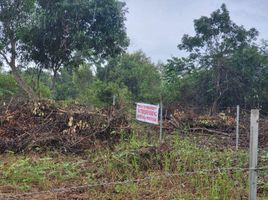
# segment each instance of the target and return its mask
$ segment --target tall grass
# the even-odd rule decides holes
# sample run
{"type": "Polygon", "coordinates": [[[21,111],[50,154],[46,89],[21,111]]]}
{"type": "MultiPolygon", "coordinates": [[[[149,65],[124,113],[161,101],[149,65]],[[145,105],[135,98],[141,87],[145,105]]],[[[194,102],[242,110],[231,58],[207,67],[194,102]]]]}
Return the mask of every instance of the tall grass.
{"type": "MultiPolygon", "coordinates": [[[[110,183],[108,182],[142,179],[146,177],[151,177],[143,182],[130,182],[122,184],[105,185],[101,187],[93,187],[88,190],[88,194],[92,199],[96,198],[105,199],[138,199],[142,198],[153,199],[215,199],[224,200],[235,199],[247,199],[248,177],[247,171],[239,170],[221,170],[209,171],[218,168],[227,168],[231,167],[240,168],[244,168],[248,167],[248,152],[242,150],[237,152],[230,149],[220,151],[198,146],[195,140],[184,139],[177,134],[170,136],[166,142],[166,148],[162,149],[156,143],[148,143],[146,136],[141,137],[134,134],[127,140],[125,140],[115,146],[113,150],[106,148],[102,148],[89,151],[83,155],[77,156],[50,154],[42,155],[17,155],[9,154],[3,155],[0,164],[0,191],[5,192],[6,186],[10,186],[15,190],[23,191],[40,190],[58,187],[86,184],[94,184],[102,182],[110,183]],[[167,176],[172,174],[175,176],[167,176]]],[[[267,181],[267,172],[262,172],[262,177],[259,178],[259,195],[263,196],[267,195],[268,188],[267,181]]]]}

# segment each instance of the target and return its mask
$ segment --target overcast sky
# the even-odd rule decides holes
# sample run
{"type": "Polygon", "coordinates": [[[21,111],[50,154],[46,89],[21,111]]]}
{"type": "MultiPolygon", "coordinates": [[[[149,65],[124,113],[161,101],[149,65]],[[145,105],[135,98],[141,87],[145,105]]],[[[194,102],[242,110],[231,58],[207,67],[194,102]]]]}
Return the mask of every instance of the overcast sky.
{"type": "Polygon", "coordinates": [[[220,7],[222,3],[225,3],[230,13],[231,18],[237,25],[243,25],[247,28],[255,27],[260,33],[260,38],[268,40],[268,0],[228,0],[224,1],[216,0],[125,0],[128,8],[127,21],[126,23],[128,35],[130,39],[130,46],[128,50],[130,52],[142,49],[148,57],[151,57],[152,61],[156,62],[160,61],[164,62],[172,56],[182,56],[186,54],[176,48],[184,33],[194,34],[193,21],[201,16],[208,16],[214,11],[220,7]]]}

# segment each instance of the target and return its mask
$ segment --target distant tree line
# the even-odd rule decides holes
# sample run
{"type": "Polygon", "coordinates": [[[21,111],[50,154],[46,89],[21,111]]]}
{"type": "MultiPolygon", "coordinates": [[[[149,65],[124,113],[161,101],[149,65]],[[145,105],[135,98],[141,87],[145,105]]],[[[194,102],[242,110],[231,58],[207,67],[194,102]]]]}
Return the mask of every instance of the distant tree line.
{"type": "Polygon", "coordinates": [[[166,106],[173,106],[177,105],[207,107],[211,108],[211,113],[215,113],[222,107],[234,106],[238,104],[244,107],[262,107],[268,110],[268,43],[264,40],[258,40],[258,32],[255,28],[247,29],[234,23],[230,18],[229,12],[224,4],[217,10],[207,17],[203,16],[198,19],[194,20],[195,35],[184,35],[178,48],[188,53],[186,57],[172,57],[163,64],[155,64],[141,51],[126,53],[129,42],[126,32],[125,22],[127,9],[125,3],[117,0],[80,0],[76,1],[68,0],[1,0],[0,5],[0,65],[2,69],[0,76],[0,98],[6,98],[13,95],[24,95],[33,101],[42,98],[52,98],[56,100],[72,101],[101,107],[111,105],[114,95],[117,99],[117,103],[126,104],[136,101],[142,101],[152,103],[158,103],[161,96],[166,106]]]}
{"type": "Polygon", "coordinates": [[[185,58],[170,58],[164,66],[165,83],[169,93],[174,94],[169,101],[198,106],[200,105],[210,107],[212,113],[216,112],[219,107],[223,107],[239,105],[246,107],[268,107],[268,43],[264,41],[260,44],[257,43],[258,30],[252,28],[248,30],[241,26],[239,26],[232,21],[224,3],[220,9],[216,10],[208,17],[204,17],[194,20],[195,36],[184,35],[178,47],[180,50],[184,50],[188,52],[189,56],[185,58]]]}

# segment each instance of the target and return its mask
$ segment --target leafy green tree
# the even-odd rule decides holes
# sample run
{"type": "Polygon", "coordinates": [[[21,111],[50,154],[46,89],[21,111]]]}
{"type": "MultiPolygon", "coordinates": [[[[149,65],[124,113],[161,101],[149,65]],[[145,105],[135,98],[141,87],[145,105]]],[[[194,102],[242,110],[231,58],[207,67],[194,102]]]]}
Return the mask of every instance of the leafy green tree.
{"type": "Polygon", "coordinates": [[[37,9],[37,13],[33,24],[23,37],[26,44],[27,42],[26,50],[29,59],[34,61],[39,67],[52,70],[53,74],[53,79],[52,88],[55,88],[56,79],[60,68],[69,65],[75,62],[77,66],[82,63],[85,58],[89,61],[93,61],[117,55],[124,51],[128,44],[128,39],[126,35],[125,20],[125,3],[115,0],[80,0],[76,1],[70,0],[37,0],[38,5],[37,9]]]}
{"type": "Polygon", "coordinates": [[[98,68],[97,76],[102,80],[109,82],[117,82],[119,85],[122,84],[126,86],[133,96],[133,100],[138,101],[145,101],[154,103],[159,102],[160,92],[160,84],[161,86],[160,74],[157,68],[143,52],[139,51],[131,54],[125,54],[115,59],[110,60],[107,65],[103,68],[98,68]]]}
{"type": "Polygon", "coordinates": [[[56,85],[54,97],[57,100],[70,100],[74,99],[78,96],[79,92],[75,85],[74,81],[73,80],[73,72],[71,71],[69,71],[65,68],[63,68],[61,69],[56,82],[57,83],[56,85]]]}
{"type": "Polygon", "coordinates": [[[163,97],[164,105],[175,106],[178,104],[185,106],[207,106],[211,103],[210,99],[212,99],[210,92],[213,85],[211,79],[211,74],[208,69],[198,70],[193,68],[193,64],[187,59],[183,58],[179,58],[173,57],[175,58],[169,59],[167,63],[163,65],[163,85],[164,83],[163,97]]]}
{"type": "Polygon", "coordinates": [[[113,82],[106,82],[96,79],[91,85],[90,87],[84,89],[80,94],[78,101],[84,104],[88,104],[93,105],[98,107],[102,107],[111,106],[113,101],[113,97],[115,94],[116,98],[117,106],[124,107],[124,106],[128,107],[131,101],[131,94],[128,90],[126,86],[113,82]]]}
{"type": "Polygon", "coordinates": [[[235,73],[231,79],[232,87],[228,90],[227,94],[223,100],[226,104],[230,104],[233,102],[237,102],[245,107],[261,107],[264,103],[268,102],[268,83],[267,79],[268,75],[268,63],[267,54],[258,47],[253,45],[252,47],[248,47],[243,49],[236,52],[231,59],[230,64],[232,67],[236,69],[235,73]]]}
{"type": "Polygon", "coordinates": [[[8,66],[9,66],[14,77],[19,86],[24,90],[31,100],[38,99],[32,88],[28,86],[25,80],[21,77],[19,68],[17,63],[20,58],[21,52],[21,39],[23,31],[25,27],[29,26],[29,22],[31,21],[31,15],[34,8],[34,0],[1,0],[0,3],[0,58],[2,63],[4,62],[8,66]]]}
{"type": "Polygon", "coordinates": [[[51,75],[45,72],[42,72],[42,76],[41,76],[39,68],[35,68],[31,67],[24,70],[21,73],[21,74],[24,79],[29,84],[27,85],[31,85],[32,88],[37,95],[41,98],[51,98],[52,96],[51,91],[49,86],[51,81],[51,75]],[[37,75],[37,79],[36,77],[37,75]]]}
{"type": "Polygon", "coordinates": [[[82,64],[77,68],[74,69],[73,78],[74,84],[75,82],[75,87],[80,91],[84,90],[86,88],[90,87],[90,86],[94,80],[95,77],[94,77],[90,66],[89,65],[84,63],[85,64],[82,64]]]}
{"type": "Polygon", "coordinates": [[[56,91],[55,99],[59,100],[63,100],[72,99],[72,100],[77,99],[80,95],[84,93],[84,90],[87,90],[91,85],[94,79],[92,72],[90,68],[86,63],[79,65],[79,67],[74,68],[71,66],[60,69],[60,72],[57,80],[56,91]]]}
{"type": "Polygon", "coordinates": [[[215,11],[208,17],[204,16],[196,20],[194,20],[195,36],[184,35],[181,44],[178,45],[179,49],[189,51],[189,57],[195,65],[196,69],[200,70],[209,69],[212,76],[211,77],[213,82],[212,97],[213,101],[212,106],[212,112],[216,111],[218,106],[221,101],[227,94],[233,86],[235,78],[237,72],[230,64],[231,60],[229,59],[238,51],[251,46],[253,41],[255,40],[258,33],[254,28],[247,30],[242,26],[239,26],[232,22],[225,4],[222,4],[221,8],[215,11]]]}

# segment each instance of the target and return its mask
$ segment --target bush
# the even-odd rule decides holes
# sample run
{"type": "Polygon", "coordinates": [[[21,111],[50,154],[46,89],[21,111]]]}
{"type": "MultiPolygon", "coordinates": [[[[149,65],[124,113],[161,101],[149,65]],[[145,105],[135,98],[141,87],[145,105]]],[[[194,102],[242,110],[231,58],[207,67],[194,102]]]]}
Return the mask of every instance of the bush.
{"type": "Polygon", "coordinates": [[[78,99],[78,101],[85,104],[89,104],[93,105],[97,107],[104,107],[112,105],[113,99],[113,95],[117,96],[116,97],[116,101],[117,105],[124,106],[128,106],[130,103],[131,99],[131,95],[126,86],[120,86],[119,84],[111,82],[107,83],[99,80],[95,80],[89,88],[87,88],[83,91],[81,91],[81,93],[78,99]]]}
{"type": "Polygon", "coordinates": [[[30,74],[23,74],[23,77],[29,86],[31,86],[35,93],[41,97],[42,98],[51,98],[52,94],[51,96],[51,91],[49,87],[49,86],[42,82],[42,80],[39,81],[39,87],[38,85],[38,81],[32,77],[31,78],[30,74]]]}
{"type": "Polygon", "coordinates": [[[11,74],[0,74],[0,98],[2,99],[7,98],[13,95],[18,92],[19,88],[15,80],[11,74]]]}
{"type": "Polygon", "coordinates": [[[51,98],[52,94],[51,96],[51,92],[50,88],[42,83],[40,83],[39,87],[39,91],[38,92],[40,95],[40,97],[47,98],[51,98]]]}

